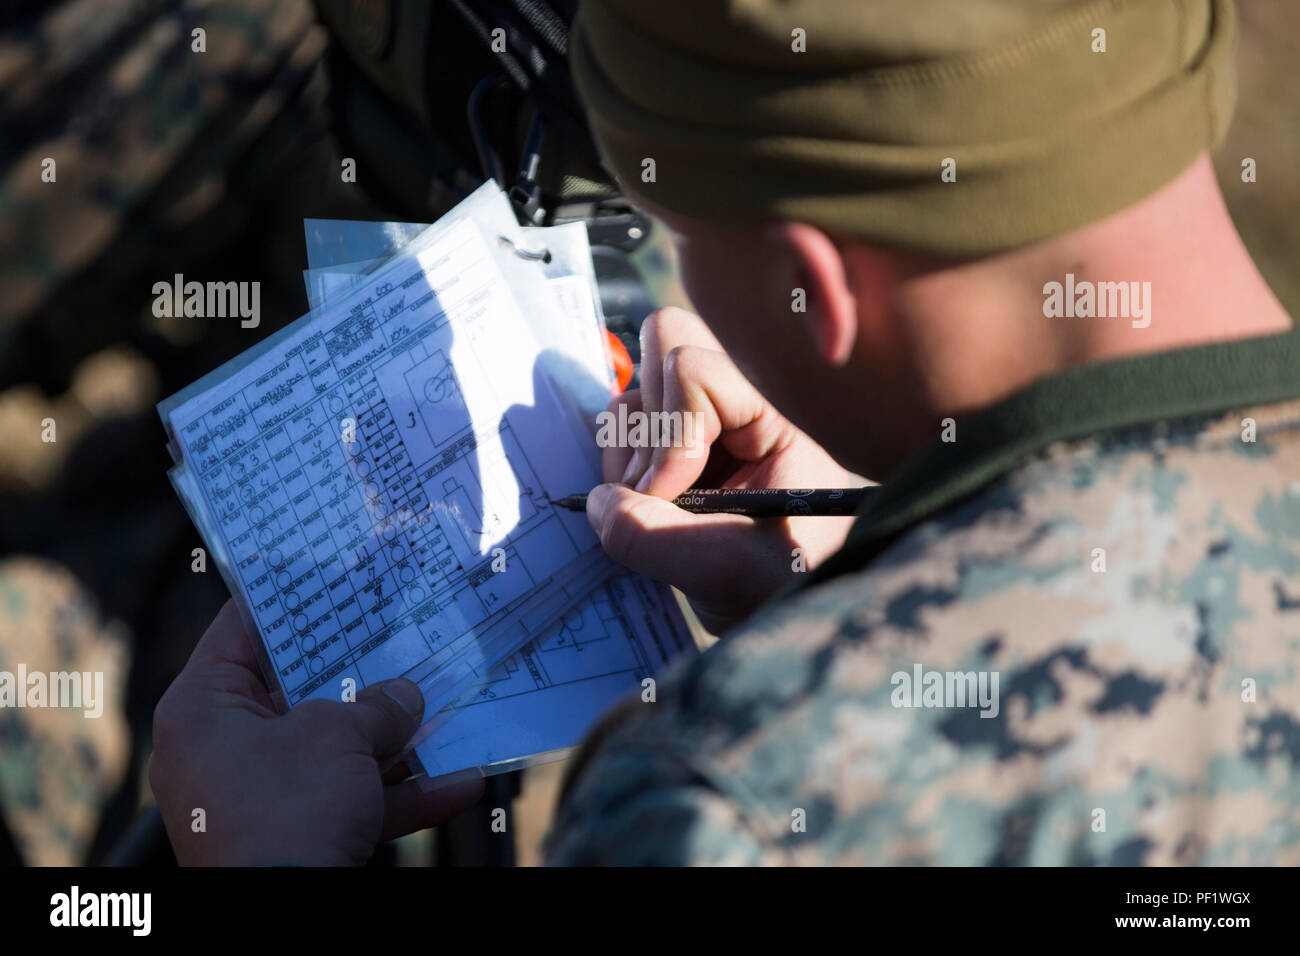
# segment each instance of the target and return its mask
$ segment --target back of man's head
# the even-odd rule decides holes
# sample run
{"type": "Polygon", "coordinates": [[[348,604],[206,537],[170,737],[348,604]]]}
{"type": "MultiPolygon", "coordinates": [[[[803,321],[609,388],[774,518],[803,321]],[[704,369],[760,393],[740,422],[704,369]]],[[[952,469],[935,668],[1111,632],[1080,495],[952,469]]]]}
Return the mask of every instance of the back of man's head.
{"type": "Polygon", "coordinates": [[[571,38],[573,71],[605,158],[628,190],[658,208],[721,223],[782,219],[808,222],[890,249],[949,256],[983,255],[1066,232],[1130,205],[1165,184],[1223,136],[1234,102],[1235,17],[1231,0],[602,0],[583,4],[571,38]]]}
{"type": "Polygon", "coordinates": [[[1064,367],[1121,355],[1281,330],[1290,321],[1256,271],[1227,214],[1207,154],[1227,128],[1235,98],[1235,13],[1231,0],[603,0],[583,4],[571,38],[572,69],[606,162],[631,196],[673,229],[685,288],[722,345],[773,404],[851,468],[882,478],[947,416],[982,407],[1064,367]],[[1153,290],[1128,322],[1053,319],[1047,292],[1074,281],[1153,290]]]}

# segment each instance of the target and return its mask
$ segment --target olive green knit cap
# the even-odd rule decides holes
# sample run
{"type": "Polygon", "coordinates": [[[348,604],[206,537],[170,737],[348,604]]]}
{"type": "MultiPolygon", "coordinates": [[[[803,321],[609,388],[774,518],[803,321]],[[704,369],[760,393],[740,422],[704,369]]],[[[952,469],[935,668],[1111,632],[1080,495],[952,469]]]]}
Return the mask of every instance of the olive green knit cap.
{"type": "Polygon", "coordinates": [[[1235,102],[1235,15],[1231,0],[585,0],[572,33],[572,70],[605,162],[629,191],[669,211],[724,222],[796,219],[889,248],[951,256],[986,255],[1069,231],[1126,207],[1164,185],[1223,137],[1235,102]]]}

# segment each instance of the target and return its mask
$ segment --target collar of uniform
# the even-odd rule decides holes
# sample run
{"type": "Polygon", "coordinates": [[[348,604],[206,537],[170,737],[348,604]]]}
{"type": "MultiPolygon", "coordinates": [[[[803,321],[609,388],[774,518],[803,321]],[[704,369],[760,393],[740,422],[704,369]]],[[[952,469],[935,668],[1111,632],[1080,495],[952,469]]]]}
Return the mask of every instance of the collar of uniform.
{"type": "Polygon", "coordinates": [[[956,419],[956,442],[933,441],[907,459],[863,505],[842,549],[777,598],[864,566],[902,532],[974,492],[1054,442],[1082,438],[1111,430],[1270,403],[1300,396],[1300,326],[1286,333],[1129,357],[1072,367],[1024,388],[995,405],[956,419]]]}

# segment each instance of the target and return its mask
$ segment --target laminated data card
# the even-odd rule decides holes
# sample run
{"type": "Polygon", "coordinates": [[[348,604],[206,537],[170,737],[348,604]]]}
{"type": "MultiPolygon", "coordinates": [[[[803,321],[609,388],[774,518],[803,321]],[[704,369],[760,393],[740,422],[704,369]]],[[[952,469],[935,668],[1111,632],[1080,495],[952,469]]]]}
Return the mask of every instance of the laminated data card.
{"type": "Polygon", "coordinates": [[[599,457],[586,420],[597,396],[610,393],[608,362],[599,362],[599,315],[581,267],[560,274],[520,251],[537,238],[516,225],[500,188],[488,182],[438,222],[369,248],[355,262],[312,262],[312,311],[159,405],[174,462],[170,477],[233,595],[255,644],[273,697],[282,710],[314,697],[344,700],[368,684],[402,675],[416,681],[426,698],[426,721],[413,744],[430,778],[505,769],[571,744],[609,700],[652,672],[691,640],[673,596],[660,586],[631,577],[606,559],[584,516],[555,508],[550,501],[599,482],[599,457]],[[602,689],[585,695],[543,694],[583,683],[602,689]],[[482,705],[524,700],[492,714],[482,705]],[[342,266],[332,278],[317,272],[342,266]]]}
{"type": "MultiPolygon", "coordinates": [[[[696,649],[670,588],[629,573],[607,582],[568,612],[546,632],[482,675],[482,682],[457,699],[424,728],[415,752],[431,784],[517,769],[560,757],[578,742],[615,700],[631,691],[644,691],[645,681],[676,655],[696,649]]],[[[570,394],[589,427],[614,386],[585,226],[576,223],[555,227],[524,227],[528,256],[545,255],[544,272],[568,325],[553,335],[537,329],[545,353],[563,353],[581,365],[582,375],[556,377],[556,389],[570,394]],[[604,393],[593,397],[586,385],[598,378],[604,393]]],[[[303,274],[313,309],[327,297],[345,290],[426,227],[407,223],[309,219],[305,224],[310,269],[303,274]],[[347,262],[348,255],[379,257],[347,262]]],[[[504,228],[514,219],[507,207],[505,219],[495,218],[494,225],[504,228]]]]}

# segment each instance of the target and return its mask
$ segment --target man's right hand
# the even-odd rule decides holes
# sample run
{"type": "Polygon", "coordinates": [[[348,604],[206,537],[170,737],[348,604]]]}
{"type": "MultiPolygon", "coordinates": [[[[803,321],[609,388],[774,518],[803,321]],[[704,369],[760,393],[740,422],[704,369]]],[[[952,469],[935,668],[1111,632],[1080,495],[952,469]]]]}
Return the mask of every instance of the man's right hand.
{"type": "Polygon", "coordinates": [[[862,483],[832,460],[825,450],[776,411],[741,373],[699,317],[678,308],[664,308],[647,317],[641,331],[641,388],[623,393],[610,403],[611,412],[626,403],[627,412],[679,412],[702,426],[682,433],[694,443],[676,447],[604,448],[602,466],[605,482],[589,493],[587,515],[608,555],[631,569],[672,585],[685,593],[706,628],[719,634],[743,620],[764,600],[840,548],[854,518],[850,517],[812,517],[758,520],[727,514],[697,515],[679,509],[669,501],[691,487],[752,488],[837,488],[862,483]]]}

